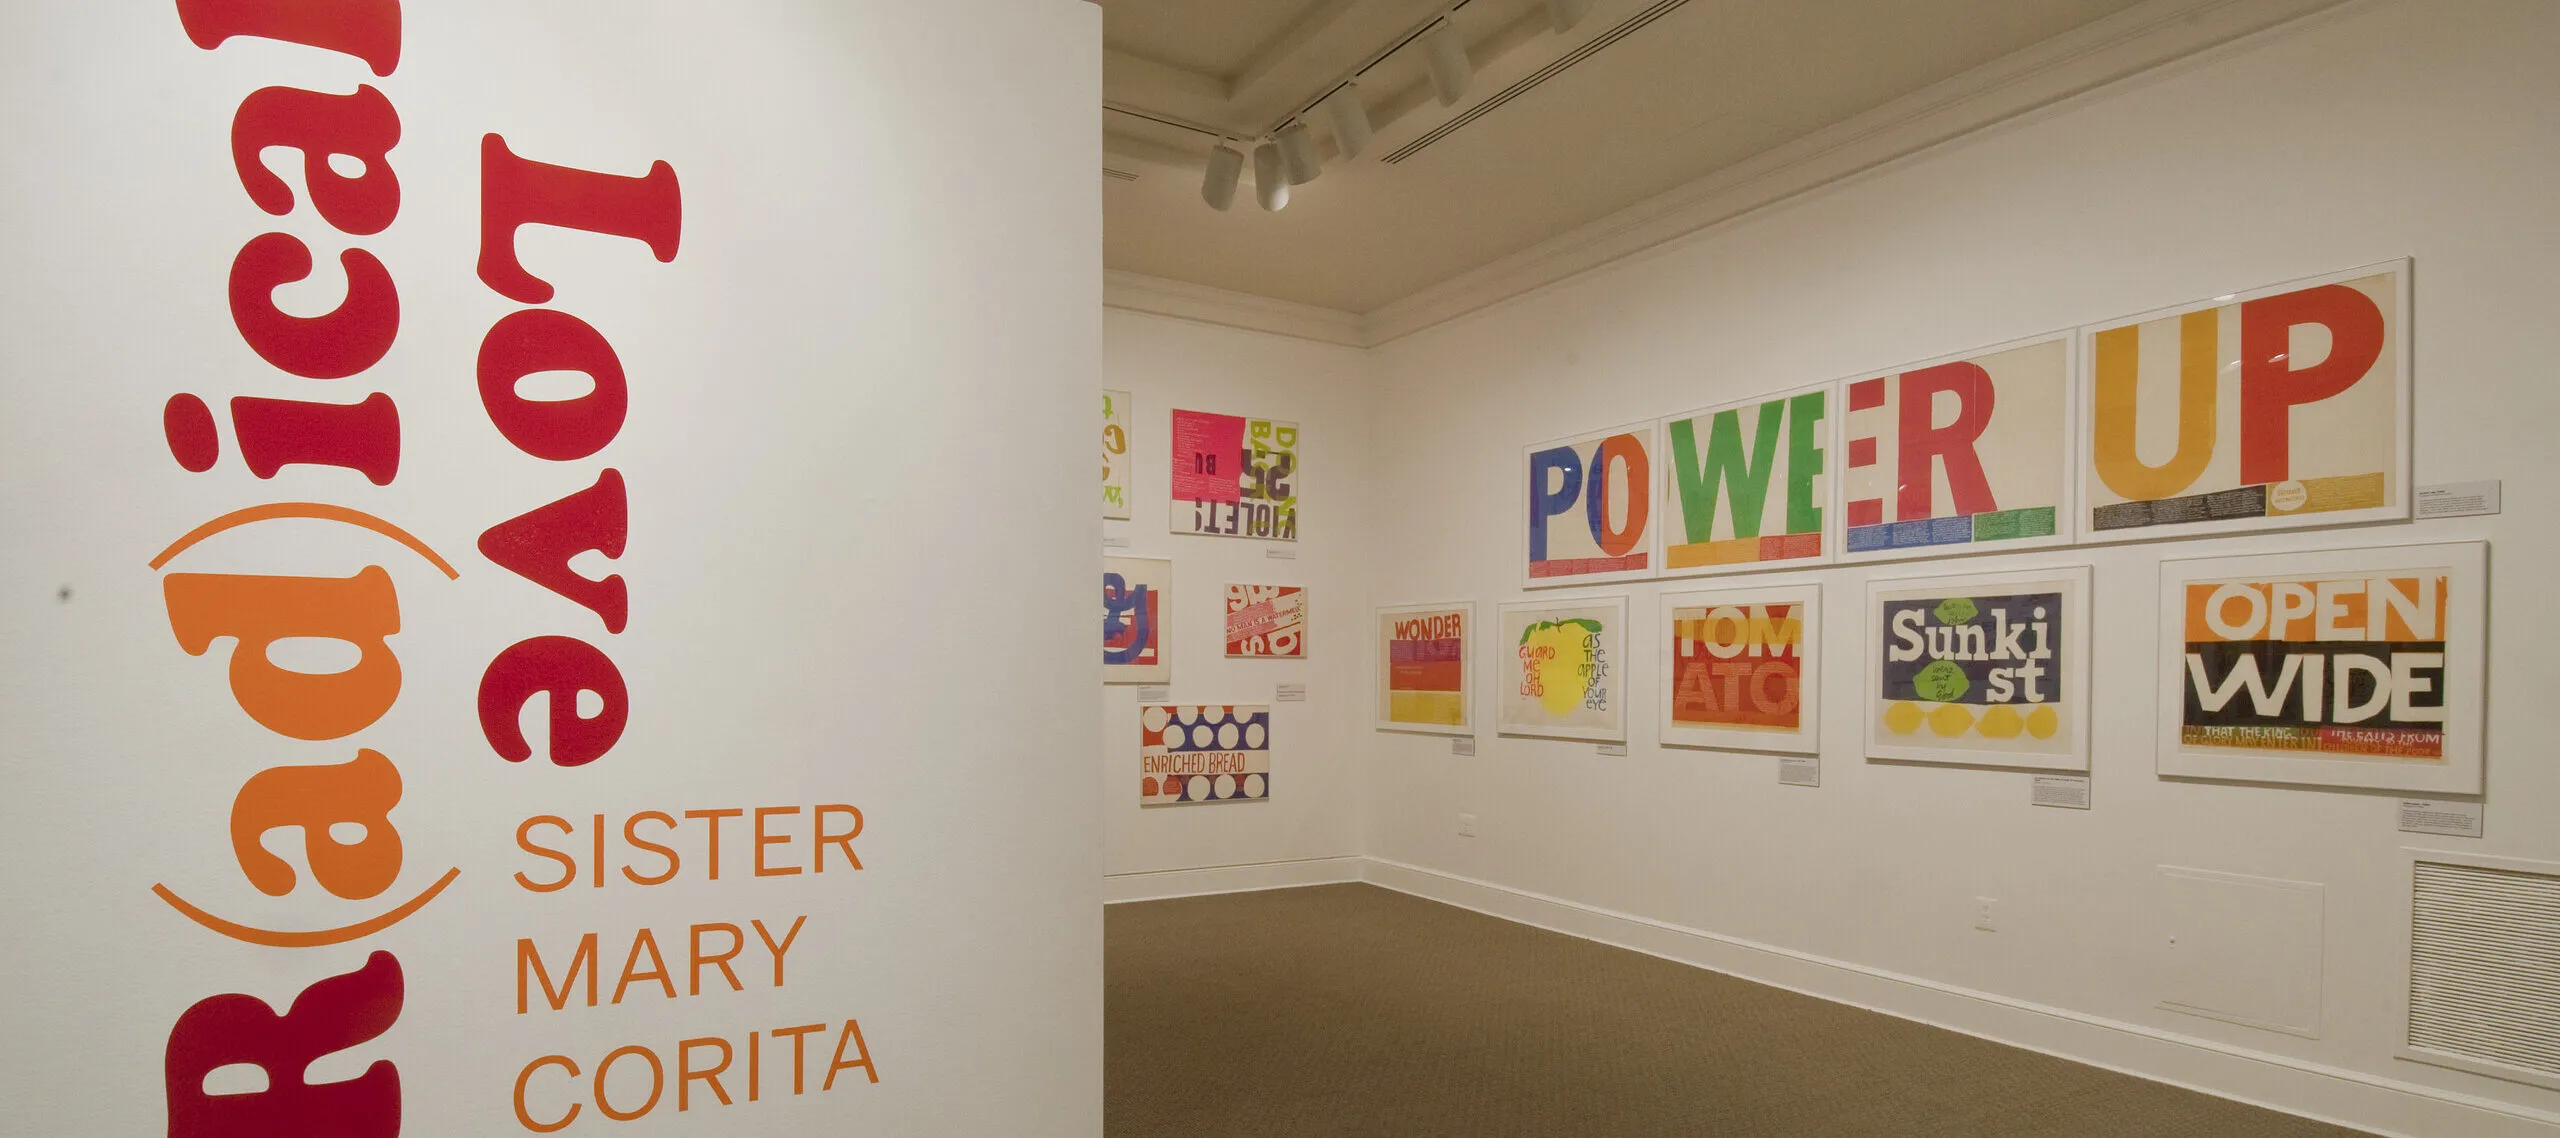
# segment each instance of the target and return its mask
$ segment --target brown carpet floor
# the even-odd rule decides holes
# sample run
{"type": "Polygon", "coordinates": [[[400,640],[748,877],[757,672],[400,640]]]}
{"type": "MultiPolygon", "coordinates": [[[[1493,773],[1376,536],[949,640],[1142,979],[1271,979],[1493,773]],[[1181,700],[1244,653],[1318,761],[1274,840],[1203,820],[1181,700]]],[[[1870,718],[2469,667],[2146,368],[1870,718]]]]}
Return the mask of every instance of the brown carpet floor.
{"type": "Polygon", "coordinates": [[[1106,1134],[1114,1138],[1526,1136],[1801,1138],[2052,1136],[2339,1138],[2357,1133],[1488,917],[1366,885],[1339,885],[1110,906],[1107,918],[1106,1134]]]}

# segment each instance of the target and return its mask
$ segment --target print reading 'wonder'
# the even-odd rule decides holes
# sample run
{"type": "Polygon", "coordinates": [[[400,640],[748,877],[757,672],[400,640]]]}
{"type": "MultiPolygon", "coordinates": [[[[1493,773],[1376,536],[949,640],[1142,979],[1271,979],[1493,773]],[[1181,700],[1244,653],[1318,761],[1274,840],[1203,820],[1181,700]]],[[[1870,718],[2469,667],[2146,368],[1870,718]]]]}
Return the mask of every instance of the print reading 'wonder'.
{"type": "Polygon", "coordinates": [[[2352,756],[2439,760],[2444,756],[2446,576],[2427,575],[2191,583],[2186,587],[2181,736],[2187,745],[2286,750],[2352,756]]]}

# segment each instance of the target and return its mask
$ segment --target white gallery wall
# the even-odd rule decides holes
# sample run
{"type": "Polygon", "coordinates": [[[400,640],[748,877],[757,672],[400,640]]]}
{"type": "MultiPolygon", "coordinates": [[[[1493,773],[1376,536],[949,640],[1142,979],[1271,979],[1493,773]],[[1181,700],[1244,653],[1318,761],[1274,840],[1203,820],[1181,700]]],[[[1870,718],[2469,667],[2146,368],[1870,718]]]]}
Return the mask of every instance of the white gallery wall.
{"type": "Polygon", "coordinates": [[[2161,1076],[2406,1133],[2545,1133],[2560,1094],[2393,1059],[2410,845],[2560,860],[2560,765],[2551,761],[2560,665],[2543,645],[2560,616],[2544,583],[2560,545],[2550,424],[2560,417],[2550,318],[2559,309],[2560,7],[2540,0],[2356,3],[1782,204],[1379,349],[1372,431],[1370,601],[1379,605],[1624,592],[1641,628],[1661,584],[1524,592],[1519,588],[1519,463],[1523,444],[2407,255],[2415,259],[2416,483],[2504,479],[2504,514],[2400,525],[1825,569],[1823,765],[1818,789],[1779,785],[1773,756],[1656,746],[1654,648],[1630,642],[1631,754],[1603,757],[1592,744],[1493,736],[1462,758],[1441,738],[1373,733],[1363,774],[1367,850],[1390,882],[2161,1076]],[[2485,839],[2401,834],[2392,794],[2170,781],[2154,777],[2158,563],[2165,558],[2463,538],[2493,543],[2485,839]],[[1867,579],[2073,564],[2095,569],[2093,809],[2031,807],[2027,773],[1866,763],[1861,756],[1858,608],[1867,579]],[[2323,899],[2310,943],[2260,946],[2317,969],[2307,1037],[2170,1011],[2165,865],[2318,884],[2323,899]],[[1994,900],[1996,931],[1977,931],[1978,898],[1994,900]]]}
{"type": "Polygon", "coordinates": [[[1103,316],[1104,386],[1131,393],[1132,520],[1101,522],[1109,555],[1170,559],[1173,563],[1170,700],[1180,704],[1269,703],[1272,711],[1271,794],[1267,800],[1142,807],[1140,803],[1139,687],[1119,683],[1102,687],[1100,781],[1108,896],[1117,899],[1217,888],[1262,887],[1345,874],[1338,861],[1360,853],[1368,639],[1369,359],[1356,349],[1115,309],[1103,316]],[[1299,540],[1283,542],[1169,532],[1170,416],[1175,409],[1291,421],[1299,424],[1299,540]],[[1230,584],[1305,585],[1310,603],[1307,656],[1300,660],[1227,658],[1223,633],[1223,597],[1230,584]],[[1304,702],[1273,702],[1280,684],[1304,684],[1304,702]],[[1223,870],[1166,879],[1165,871],[1223,870]]]}
{"type": "Polygon", "coordinates": [[[1089,436],[1062,430],[1099,386],[1098,10],[1071,0],[235,4],[160,2],[0,6],[0,251],[0,864],[4,1130],[65,1135],[420,1134],[828,1132],[1084,1136],[1101,1132],[1100,823],[1086,771],[1053,761],[1054,739],[1091,736],[1090,580],[1090,496],[1055,473],[1089,462],[1089,436]],[[284,431],[235,425],[249,413],[303,415],[284,431]],[[373,398],[397,423],[347,418],[373,398]]]}

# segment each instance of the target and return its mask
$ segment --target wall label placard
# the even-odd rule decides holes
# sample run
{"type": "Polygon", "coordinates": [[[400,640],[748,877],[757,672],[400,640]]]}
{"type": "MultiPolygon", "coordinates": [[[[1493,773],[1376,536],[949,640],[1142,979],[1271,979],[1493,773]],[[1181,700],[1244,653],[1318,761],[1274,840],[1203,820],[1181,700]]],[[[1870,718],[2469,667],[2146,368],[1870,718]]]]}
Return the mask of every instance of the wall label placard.
{"type": "Polygon", "coordinates": [[[2401,799],[2396,812],[2398,831],[2475,838],[2484,836],[2484,806],[2479,800],[2401,799]]]}
{"type": "Polygon", "coordinates": [[[2497,514],[2501,512],[2501,483],[2498,479],[2418,487],[2416,515],[2419,519],[2447,518],[2497,514]]]}

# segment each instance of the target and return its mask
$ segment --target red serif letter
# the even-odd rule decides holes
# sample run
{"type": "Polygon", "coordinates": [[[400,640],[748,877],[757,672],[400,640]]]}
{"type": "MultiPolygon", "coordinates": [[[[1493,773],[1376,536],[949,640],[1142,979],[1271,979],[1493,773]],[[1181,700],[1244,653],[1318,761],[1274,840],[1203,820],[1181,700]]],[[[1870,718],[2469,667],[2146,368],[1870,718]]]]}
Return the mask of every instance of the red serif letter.
{"type": "Polygon", "coordinates": [[[557,766],[580,766],[600,758],[617,742],[629,716],[628,693],[617,667],[599,649],[571,637],[547,636],[524,640],[505,650],[486,670],[478,692],[479,716],[485,735],[495,751],[509,762],[522,762],[531,756],[530,744],[518,727],[525,703],[536,694],[549,695],[550,761],[557,766]],[[582,717],[576,707],[580,693],[592,691],[600,697],[601,711],[592,718],[582,717]]]}
{"type": "Polygon", "coordinates": [[[2343,392],[2365,376],[2379,356],[2384,334],[2384,316],[2370,297],[2344,285],[2324,285],[2241,304],[2241,418],[2240,481],[2254,485],[2289,481],[2290,410],[2293,406],[2322,400],[2343,392]],[[2305,324],[2322,325],[2332,338],[2326,358],[2306,367],[2289,359],[2292,327],[2305,324]]]}
{"type": "Polygon", "coordinates": [[[620,473],[608,467],[593,486],[493,527],[480,536],[479,550],[492,561],[597,613],[609,633],[622,632],[627,620],[627,587],[619,574],[593,581],[574,572],[567,562],[590,548],[617,560],[625,548],[627,532],[627,498],[620,473]]]}
{"type": "Polygon", "coordinates": [[[375,485],[388,485],[396,476],[400,451],[400,430],[396,406],[388,396],[378,392],[353,405],[239,396],[231,401],[231,413],[243,460],[259,478],[273,478],[285,465],[300,464],[331,466],[357,471],[375,485]]]}
{"type": "Polygon", "coordinates": [[[209,51],[233,36],[275,39],[347,54],[365,61],[377,76],[389,76],[397,65],[401,46],[401,15],[398,0],[178,0],[177,7],[185,31],[194,44],[209,51]]]}
{"type": "Polygon", "coordinates": [[[628,388],[618,357],[601,333],[577,317],[551,310],[519,310],[498,321],[484,337],[477,362],[480,394],[491,421],[509,441],[530,456],[555,461],[575,460],[595,454],[617,435],[627,412],[628,388]],[[589,376],[593,388],[585,395],[563,400],[530,400],[520,395],[516,386],[525,376],[546,371],[577,371],[589,376]]]}
{"type": "Polygon", "coordinates": [[[1967,361],[1910,371],[1900,375],[1897,457],[1897,517],[1903,521],[1933,517],[1934,461],[1943,459],[1956,516],[1968,516],[1998,509],[1974,444],[1986,430],[1996,402],[1996,388],[1984,368],[1967,361]],[[1935,426],[1936,396],[1941,392],[1954,392],[1959,402],[1955,420],[1943,428],[1935,426]]]}
{"type": "Polygon", "coordinates": [[[266,361],[294,375],[319,379],[341,378],[361,372],[382,358],[396,337],[399,317],[398,297],[389,273],[377,259],[363,249],[350,249],[340,254],[348,285],[345,299],[330,314],[309,318],[290,316],[273,305],[272,292],[278,286],[309,277],[314,265],[307,245],[283,233],[268,233],[252,239],[235,258],[229,281],[230,308],[243,339],[266,361]]]}
{"type": "Polygon", "coordinates": [[[394,1024],[402,1008],[404,989],[400,965],[391,954],[377,951],[355,972],[323,979],[301,991],[286,1014],[278,1017],[265,1002],[245,994],[218,995],[200,1001],[183,1013],[169,1034],[164,1059],[170,1138],[270,1138],[275,1135],[328,1135],[332,1138],[396,1138],[401,1122],[400,1081],[394,1064],[379,1059],[353,1080],[315,1084],[305,1082],[305,1070],[314,1060],[377,1038],[394,1024]],[[235,1064],[257,1065],[266,1075],[267,1089],[250,1093],[209,1095],[204,1086],[208,1073],[235,1064]]]}
{"type": "Polygon", "coordinates": [[[392,222],[399,207],[399,186],[386,154],[400,138],[400,123],[391,101],[372,86],[361,86],[352,95],[336,95],[285,87],[268,87],[250,94],[236,112],[231,133],[236,170],[251,200],[271,215],[284,216],[295,208],[291,187],[262,163],[261,154],[267,147],[282,146],[302,151],[305,183],[315,208],[341,232],[359,235],[378,233],[392,222]],[[345,155],[363,162],[364,170],[353,178],[340,175],[328,164],[332,155],[345,155]]]}
{"type": "Polygon", "coordinates": [[[671,262],[677,254],[681,225],[681,197],[675,173],[668,163],[658,160],[644,177],[627,177],[541,163],[516,156],[495,132],[483,138],[482,230],[478,272],[484,283],[501,294],[527,304],[547,303],[555,292],[550,284],[526,271],[516,256],[515,235],[520,225],[541,224],[634,239],[646,243],[658,261],[671,262]]]}

